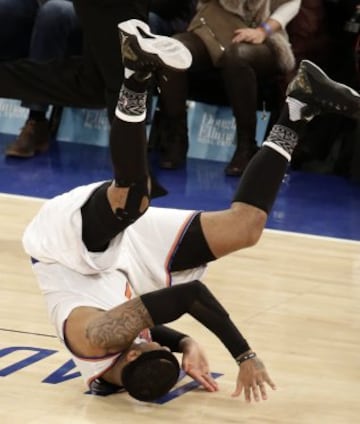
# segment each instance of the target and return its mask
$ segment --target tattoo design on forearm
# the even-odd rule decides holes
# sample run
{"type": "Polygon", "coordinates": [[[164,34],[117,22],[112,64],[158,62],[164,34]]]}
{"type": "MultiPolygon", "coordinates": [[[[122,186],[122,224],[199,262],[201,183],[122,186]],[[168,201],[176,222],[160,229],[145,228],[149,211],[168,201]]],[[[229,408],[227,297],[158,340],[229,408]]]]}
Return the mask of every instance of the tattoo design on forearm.
{"type": "Polygon", "coordinates": [[[91,344],[106,349],[113,349],[124,350],[129,347],[133,341],[143,329],[153,327],[152,319],[140,298],[135,298],[106,312],[95,320],[89,323],[86,330],[86,336],[91,344]]]}

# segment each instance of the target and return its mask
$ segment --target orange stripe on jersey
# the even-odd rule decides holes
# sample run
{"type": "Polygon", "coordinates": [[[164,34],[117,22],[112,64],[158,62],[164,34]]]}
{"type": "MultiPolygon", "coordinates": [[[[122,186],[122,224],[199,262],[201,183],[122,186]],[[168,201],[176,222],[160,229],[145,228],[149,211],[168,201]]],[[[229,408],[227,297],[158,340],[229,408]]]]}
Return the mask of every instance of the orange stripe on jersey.
{"type": "Polygon", "coordinates": [[[196,215],[198,214],[198,211],[196,211],[185,221],[178,231],[178,232],[166,258],[165,265],[165,269],[167,274],[166,281],[166,286],[171,286],[171,278],[170,267],[173,256],[174,256],[184,234],[196,215]]]}
{"type": "Polygon", "coordinates": [[[126,282],[125,295],[127,299],[131,299],[132,297],[132,293],[130,285],[128,281],[126,282]]]}

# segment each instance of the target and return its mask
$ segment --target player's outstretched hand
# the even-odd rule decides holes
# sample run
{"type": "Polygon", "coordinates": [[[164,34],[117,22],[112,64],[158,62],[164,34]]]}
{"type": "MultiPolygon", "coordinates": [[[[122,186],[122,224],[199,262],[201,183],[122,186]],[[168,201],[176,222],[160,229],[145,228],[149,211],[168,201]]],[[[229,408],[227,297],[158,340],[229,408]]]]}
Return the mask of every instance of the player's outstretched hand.
{"type": "Polygon", "coordinates": [[[237,397],[241,395],[244,391],[245,401],[250,402],[253,400],[258,401],[267,399],[267,393],[266,389],[268,384],[274,391],[277,388],[269,376],[263,362],[256,356],[241,363],[237,379],[236,388],[232,396],[237,397]]]}

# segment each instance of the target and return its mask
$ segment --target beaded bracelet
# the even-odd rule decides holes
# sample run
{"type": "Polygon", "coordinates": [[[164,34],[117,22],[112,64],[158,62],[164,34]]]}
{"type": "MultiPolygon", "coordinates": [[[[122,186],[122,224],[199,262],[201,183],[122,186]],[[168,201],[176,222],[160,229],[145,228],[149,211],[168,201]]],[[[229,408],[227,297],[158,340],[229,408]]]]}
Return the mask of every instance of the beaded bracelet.
{"type": "Polygon", "coordinates": [[[249,353],[241,355],[237,358],[235,359],[238,365],[239,365],[245,361],[256,357],[257,356],[255,352],[249,352],[249,353]]]}
{"type": "Polygon", "coordinates": [[[264,22],[259,25],[264,29],[265,32],[268,36],[272,35],[273,31],[271,27],[267,22],[264,22]]]}

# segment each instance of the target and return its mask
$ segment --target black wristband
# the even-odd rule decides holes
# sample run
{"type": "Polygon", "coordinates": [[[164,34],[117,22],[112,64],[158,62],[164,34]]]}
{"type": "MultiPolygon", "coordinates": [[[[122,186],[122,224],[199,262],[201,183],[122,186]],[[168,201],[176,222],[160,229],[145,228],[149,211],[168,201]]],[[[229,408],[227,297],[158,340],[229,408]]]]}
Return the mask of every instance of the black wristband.
{"type": "Polygon", "coordinates": [[[255,358],[257,356],[255,352],[248,352],[250,353],[243,354],[239,356],[236,358],[235,359],[238,365],[239,365],[245,361],[251,359],[255,358]]]}

